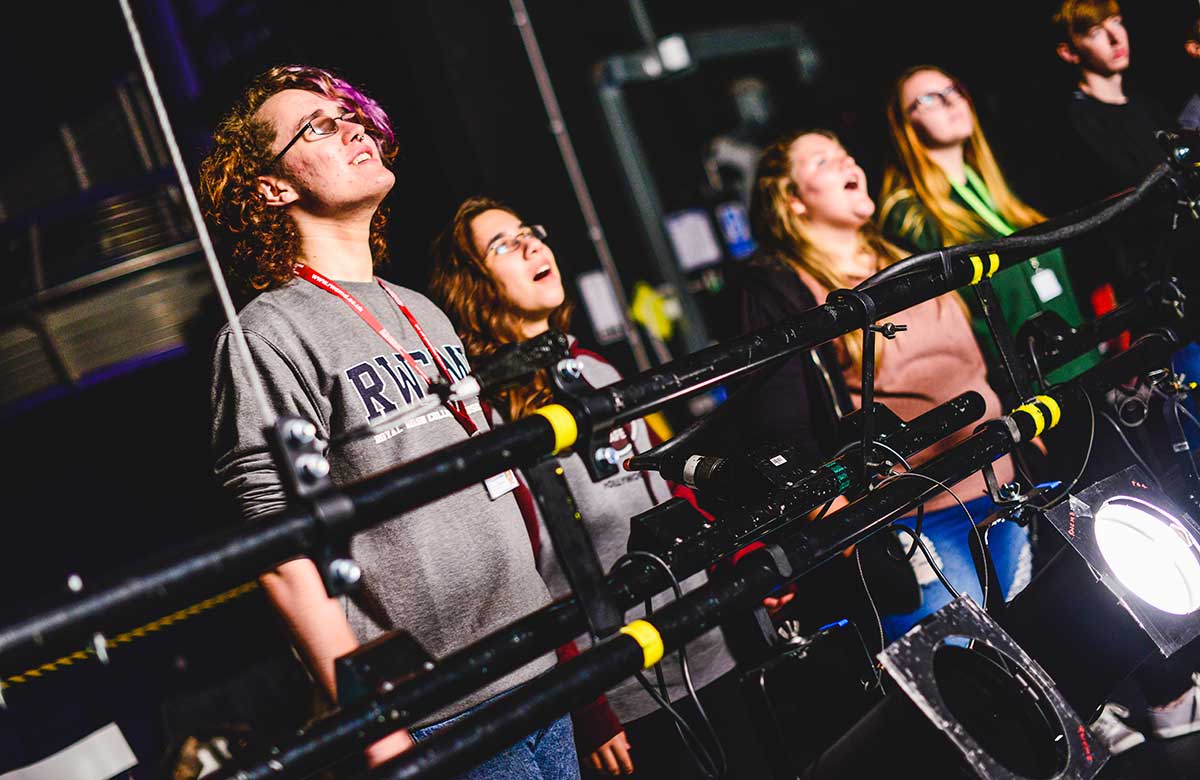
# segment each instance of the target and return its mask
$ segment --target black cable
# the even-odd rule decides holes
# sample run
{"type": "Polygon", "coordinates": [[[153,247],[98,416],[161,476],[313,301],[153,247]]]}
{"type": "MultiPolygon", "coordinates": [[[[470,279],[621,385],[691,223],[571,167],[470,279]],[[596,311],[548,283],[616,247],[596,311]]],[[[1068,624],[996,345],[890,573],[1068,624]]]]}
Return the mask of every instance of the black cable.
{"type": "MultiPolygon", "coordinates": [[[[866,597],[873,613],[877,627],[879,637],[880,653],[886,648],[886,642],[883,630],[881,617],[866,580],[861,561],[860,549],[857,545],[854,550],[857,567],[866,597]]],[[[876,677],[876,687],[881,686],[881,675],[879,669],[879,662],[873,659],[871,665],[876,677]]]]}
{"type": "Polygon", "coordinates": [[[1101,411],[1100,416],[1107,420],[1114,428],[1125,447],[1138,463],[1145,471],[1150,478],[1154,480],[1155,484],[1161,489],[1161,484],[1156,476],[1145,461],[1132,445],[1122,430],[1120,424],[1104,411],[1101,411]]]}
{"type": "MultiPolygon", "coordinates": [[[[1170,404],[1170,410],[1173,414],[1175,426],[1183,440],[1177,444],[1183,447],[1185,452],[1189,453],[1184,459],[1194,481],[1200,484],[1200,474],[1197,470],[1194,456],[1190,452],[1186,434],[1183,430],[1182,422],[1180,416],[1181,411],[1186,412],[1182,403],[1177,396],[1169,395],[1154,385],[1153,391],[1162,397],[1164,406],[1164,416],[1165,418],[1166,404],[1170,404]]],[[[1188,413],[1194,424],[1197,420],[1188,413]]],[[[1173,442],[1173,448],[1178,445],[1173,442]]]]}
{"type": "MultiPolygon", "coordinates": [[[[1099,211],[1078,222],[1073,221],[1078,214],[1090,211],[1100,204],[1091,204],[1061,217],[1003,238],[973,243],[952,248],[956,256],[1010,253],[1026,249],[1033,253],[1044,248],[1060,245],[1106,223],[1141,201],[1149,190],[1170,172],[1170,165],[1164,162],[1158,165],[1131,191],[1103,203],[1109,203],[1099,211]],[[1048,223],[1069,222],[1064,227],[1046,228],[1048,223]]],[[[878,272],[856,286],[856,290],[867,290],[883,282],[921,270],[935,263],[946,265],[944,253],[949,250],[943,249],[909,257],[878,272]]]]}
{"type": "MultiPolygon", "coordinates": [[[[933,483],[949,494],[963,511],[972,530],[975,534],[982,548],[983,539],[969,511],[963,502],[951,488],[941,481],[922,473],[909,471],[893,474],[881,481],[877,487],[881,487],[886,484],[897,479],[908,477],[921,478],[933,483]]],[[[946,585],[945,576],[925,550],[927,559],[940,580],[946,585]]],[[[983,604],[986,606],[988,594],[988,579],[986,575],[982,580],[983,604]]],[[[910,530],[902,526],[906,530],[910,530]]]]}
{"type": "Polygon", "coordinates": [[[1178,406],[1178,411],[1188,418],[1199,430],[1200,428],[1200,422],[1181,402],[1178,406]]]}
{"type": "MultiPolygon", "coordinates": [[[[871,605],[871,612],[875,617],[875,627],[880,633],[880,654],[887,645],[887,641],[883,634],[883,620],[880,616],[880,608],[875,606],[875,598],[871,594],[871,589],[866,582],[866,576],[863,572],[863,559],[859,552],[859,547],[854,547],[854,563],[858,564],[858,579],[863,582],[863,592],[866,596],[866,602],[871,605]]],[[[869,652],[866,656],[866,660],[870,661],[871,672],[875,674],[875,688],[883,688],[883,675],[881,662],[873,658],[869,652]]],[[[863,641],[863,649],[866,650],[866,640],[863,640],[863,634],[858,634],[859,640],[863,641]]],[[[857,624],[853,629],[858,630],[857,624]]]]}
{"type": "Polygon", "coordinates": [[[1083,396],[1087,402],[1089,410],[1089,436],[1084,458],[1078,472],[1074,478],[1059,495],[1042,505],[1032,504],[1044,512],[1058,505],[1069,495],[1086,471],[1093,448],[1095,429],[1095,410],[1089,395],[1085,392],[1083,396]]]}
{"type": "MultiPolygon", "coordinates": [[[[921,502],[917,507],[914,526],[915,530],[914,541],[906,552],[899,558],[893,555],[890,549],[887,550],[889,556],[896,560],[910,561],[918,548],[918,540],[922,532],[925,502],[921,502]]],[[[907,460],[899,453],[889,446],[881,442],[876,442],[876,446],[879,446],[895,455],[904,466],[907,471],[913,471],[907,460]]]]}
{"type": "MultiPolygon", "coordinates": [[[[655,665],[657,679],[662,691],[661,696],[640,671],[635,675],[645,690],[672,718],[678,734],[703,775],[716,780],[723,778],[728,771],[727,758],[715,729],[696,692],[691,676],[685,645],[680,645],[678,656],[685,687],[716,750],[716,760],[683,715],[672,706],[660,663],[655,665]]],[[[665,572],[670,580],[675,598],[681,598],[683,593],[680,583],[668,564],[660,557],[647,551],[627,552],[615,562],[610,572],[610,576],[626,563],[637,558],[645,558],[665,572]]],[[[647,619],[653,614],[652,595],[645,600],[645,610],[647,619]]]]}
{"type": "Polygon", "coordinates": [[[895,522],[890,526],[894,529],[907,532],[914,540],[913,544],[920,549],[942,585],[950,594],[953,599],[958,599],[961,595],[945,576],[934,560],[932,555],[918,534],[914,533],[914,530],[899,522],[895,522]]]}
{"type": "MultiPolygon", "coordinates": [[[[883,442],[876,440],[873,445],[888,451],[898,459],[899,463],[903,465],[907,471],[912,471],[911,466],[903,455],[883,442]]],[[[889,548],[886,553],[894,560],[901,560],[910,561],[918,548],[914,542],[901,557],[895,557],[889,548]]],[[[924,501],[917,506],[915,518],[916,534],[920,534],[923,523],[924,513],[924,501]]],[[[836,453],[835,457],[839,456],[861,444],[857,442],[851,442],[836,453]]],[[[828,503],[821,513],[814,519],[818,519],[823,516],[829,505],[828,503]]]]}
{"type": "Polygon", "coordinates": [[[1047,387],[1047,383],[1040,366],[1036,352],[1036,338],[1032,335],[1027,338],[1027,345],[1028,353],[1039,387],[1039,392],[1044,392],[1047,387]]]}

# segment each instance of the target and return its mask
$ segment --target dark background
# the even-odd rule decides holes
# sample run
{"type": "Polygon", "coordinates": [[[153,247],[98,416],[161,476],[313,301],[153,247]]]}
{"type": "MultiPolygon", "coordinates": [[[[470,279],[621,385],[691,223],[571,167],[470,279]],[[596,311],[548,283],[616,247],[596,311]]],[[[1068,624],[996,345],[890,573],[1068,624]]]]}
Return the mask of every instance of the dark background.
{"type": "MultiPolygon", "coordinates": [[[[375,96],[391,114],[403,149],[390,202],[393,262],[383,275],[421,289],[429,268],[428,245],[464,197],[481,192],[511,202],[529,220],[545,224],[566,278],[598,266],[555,145],[508,4],[500,0],[361,0],[353,4],[236,0],[158,0],[134,6],[192,176],[215,119],[251,76],[272,64],[291,61],[331,67],[375,96]]],[[[963,79],[975,99],[985,129],[1014,188],[1034,205],[1047,207],[1058,128],[1050,120],[1072,87],[1072,72],[1055,58],[1048,19],[1054,4],[1039,2],[982,5],[957,2],[696,2],[645,0],[658,35],[774,20],[798,22],[812,34],[820,60],[819,78],[807,87],[787,83],[772,62],[744,62],[665,86],[661,95],[633,96],[639,128],[649,140],[665,200],[682,203],[696,196],[703,177],[698,155],[708,138],[731,127],[733,114],[721,95],[731,78],[757,72],[771,77],[780,130],[821,125],[838,130],[877,188],[887,145],[881,107],[897,71],[921,61],[939,64],[963,79]]],[[[209,478],[208,341],[220,315],[196,321],[189,347],[167,360],[3,414],[0,431],[5,452],[0,616],[18,615],[40,596],[61,591],[70,571],[92,581],[234,520],[209,478]]],[[[138,70],[118,6],[98,3],[42,4],[6,13],[1,50],[10,84],[0,175],[12,171],[56,124],[86,109],[112,82],[138,70]]],[[[627,287],[640,278],[654,280],[601,123],[591,76],[596,61],[639,45],[628,6],[615,0],[528,0],[529,11],[582,165],[627,287]]],[[[182,696],[282,659],[286,653],[272,615],[256,596],[125,652],[141,660],[106,673],[88,671],[75,690],[93,691],[102,705],[182,696]]],[[[1197,10],[1193,1],[1127,3],[1133,62],[1127,84],[1155,96],[1174,114],[1194,88],[1197,75],[1182,53],[1183,32],[1197,10]]],[[[165,718],[142,730],[146,750],[159,750],[174,727],[165,718]]],[[[48,702],[51,683],[34,683],[7,696],[48,702]]],[[[633,369],[629,351],[621,343],[605,351],[625,371],[633,369]]],[[[31,177],[30,193],[55,171],[31,177]]],[[[585,318],[575,328],[588,341],[585,318]]]]}

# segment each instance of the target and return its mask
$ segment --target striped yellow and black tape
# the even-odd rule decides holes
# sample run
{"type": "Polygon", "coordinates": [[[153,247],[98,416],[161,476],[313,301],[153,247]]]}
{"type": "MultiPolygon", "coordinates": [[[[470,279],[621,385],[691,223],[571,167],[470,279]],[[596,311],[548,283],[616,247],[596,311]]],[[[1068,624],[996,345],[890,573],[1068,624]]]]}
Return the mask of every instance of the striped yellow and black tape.
{"type": "Polygon", "coordinates": [[[973,255],[969,257],[973,267],[973,275],[970,285],[977,285],[985,278],[989,278],[997,272],[999,268],[999,255],[990,252],[987,256],[986,266],[983,258],[977,255],[973,255]]]}
{"type": "Polygon", "coordinates": [[[1055,399],[1047,395],[1037,395],[1013,411],[1012,416],[1022,412],[1031,418],[1035,426],[1035,436],[1039,436],[1044,432],[1058,425],[1062,417],[1061,408],[1055,399]]]}
{"type": "MultiPolygon", "coordinates": [[[[129,643],[237,598],[258,588],[258,581],[251,581],[131,630],[106,639],[105,643],[108,648],[129,643]]],[[[37,679],[46,674],[69,667],[79,662],[94,658],[98,652],[93,648],[87,648],[70,654],[15,675],[0,679],[0,690],[37,679]]]]}

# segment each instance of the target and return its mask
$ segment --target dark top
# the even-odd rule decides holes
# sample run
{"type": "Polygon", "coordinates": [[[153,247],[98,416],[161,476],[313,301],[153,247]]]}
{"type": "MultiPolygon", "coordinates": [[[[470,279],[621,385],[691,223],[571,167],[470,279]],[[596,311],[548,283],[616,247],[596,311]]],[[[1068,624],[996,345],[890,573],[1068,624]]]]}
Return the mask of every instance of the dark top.
{"type": "MultiPolygon", "coordinates": [[[[1175,129],[1176,121],[1153,99],[1138,93],[1128,93],[1128,102],[1120,105],[1106,104],[1076,89],[1066,106],[1065,137],[1055,150],[1055,165],[1061,173],[1057,178],[1055,211],[1063,213],[1100,200],[1137,184],[1157,165],[1165,160],[1165,153],[1153,135],[1157,129],[1175,129]]],[[[1139,293],[1154,271],[1149,265],[1156,250],[1147,244],[1147,239],[1163,232],[1165,226],[1156,214],[1136,211],[1080,240],[1078,254],[1087,255],[1087,262],[1072,267],[1080,293],[1085,295],[1104,283],[1112,283],[1120,300],[1127,300],[1139,293]]]]}
{"type": "Polygon", "coordinates": [[[1076,90],[1068,104],[1069,125],[1079,143],[1073,145],[1076,169],[1070,172],[1076,189],[1081,197],[1077,205],[1102,198],[1121,190],[1135,185],[1157,165],[1165,160],[1165,153],[1154,137],[1155,130],[1176,128],[1176,123],[1159,104],[1148,97],[1137,93],[1128,94],[1128,103],[1119,105],[1109,104],[1076,90]]]}
{"type": "MultiPolygon", "coordinates": [[[[774,442],[810,447],[812,461],[817,461],[834,446],[838,418],[853,408],[832,344],[826,344],[814,351],[805,351],[788,359],[744,401],[739,433],[749,445],[774,442]]],[[[741,325],[746,332],[760,328],[817,306],[818,302],[796,273],[769,252],[760,252],[744,269],[740,282],[741,325]]]]}

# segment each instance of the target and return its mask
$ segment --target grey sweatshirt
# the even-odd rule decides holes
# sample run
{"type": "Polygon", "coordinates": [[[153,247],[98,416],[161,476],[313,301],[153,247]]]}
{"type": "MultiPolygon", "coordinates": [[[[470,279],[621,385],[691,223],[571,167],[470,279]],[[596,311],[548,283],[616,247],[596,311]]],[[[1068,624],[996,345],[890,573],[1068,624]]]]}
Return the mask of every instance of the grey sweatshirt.
{"type": "MultiPolygon", "coordinates": [[[[580,455],[575,453],[560,458],[566,478],[605,571],[609,571],[619,557],[627,551],[631,517],[671,497],[667,484],[656,472],[638,473],[623,472],[600,482],[593,482],[580,455]]],[[[688,644],[687,651],[693,684],[699,689],[730,670],[735,664],[719,629],[714,629],[688,644]]],[[[635,678],[630,677],[607,693],[611,708],[621,723],[629,723],[656,710],[658,706],[635,678]]],[[[538,566],[553,596],[558,598],[570,593],[570,587],[557,559],[544,519],[539,511],[538,521],[540,538],[538,566]]],[[[614,430],[610,435],[610,442],[623,459],[651,447],[647,423],[640,419],[614,430]]],[[[611,365],[593,353],[576,349],[574,353],[581,365],[584,379],[594,387],[602,387],[620,380],[620,375],[611,365]]],[[[676,701],[687,694],[676,652],[663,657],[662,665],[671,700],[676,701]]],[[[700,572],[684,581],[681,588],[687,593],[706,583],[707,575],[700,572]]],[[[674,599],[673,593],[669,590],[653,598],[655,609],[674,599]]],[[[645,616],[644,608],[640,604],[626,615],[626,622],[645,616]]],[[[575,640],[581,651],[590,646],[590,637],[584,636],[575,640]]],[[[653,673],[647,673],[648,680],[655,681],[653,673]]]]}
{"type": "MultiPolygon", "coordinates": [[[[354,535],[350,552],[363,569],[363,585],[352,598],[342,599],[351,628],[361,643],[395,628],[408,631],[437,659],[550,602],[547,590],[537,572],[522,517],[511,492],[492,501],[480,482],[354,535]]],[[[261,294],[239,314],[269,402],[277,413],[296,415],[313,422],[324,440],[419,402],[425,395],[425,384],[387,344],[338,297],[297,278],[280,288],[261,294]]],[[[227,326],[216,337],[213,391],[215,473],[222,484],[233,493],[245,518],[252,519],[278,511],[285,505],[285,495],[262,432],[263,424],[227,326]]],[[[466,439],[467,433],[442,405],[389,429],[330,449],[332,482],[345,484],[466,439]]],[[[347,282],[340,285],[370,310],[432,378],[439,373],[421,341],[397,307],[374,282],[347,282]]],[[[445,315],[422,294],[390,285],[418,321],[456,379],[470,371],[463,348],[445,315]]],[[[429,717],[425,722],[437,722],[534,677],[554,664],[552,652],[429,717]]],[[[489,429],[476,400],[467,409],[482,432],[489,429]]]]}

